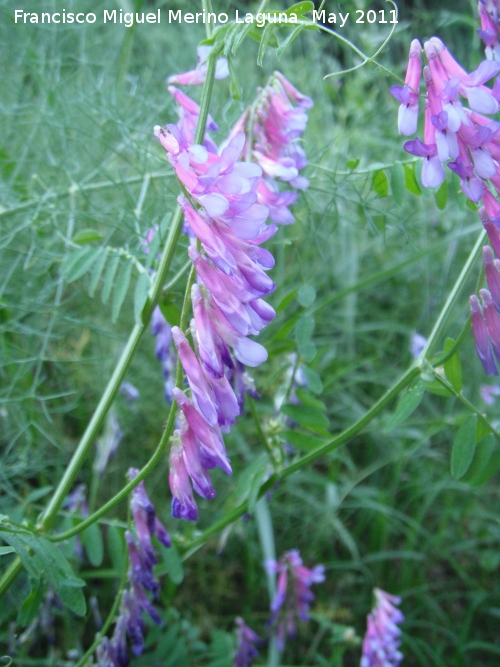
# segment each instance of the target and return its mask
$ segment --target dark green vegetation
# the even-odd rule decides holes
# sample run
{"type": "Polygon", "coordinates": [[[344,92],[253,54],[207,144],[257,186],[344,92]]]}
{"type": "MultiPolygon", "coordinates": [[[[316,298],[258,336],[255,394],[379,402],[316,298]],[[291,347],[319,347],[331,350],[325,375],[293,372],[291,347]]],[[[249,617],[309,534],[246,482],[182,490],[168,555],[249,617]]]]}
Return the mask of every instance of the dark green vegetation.
{"type": "MultiPolygon", "coordinates": [[[[168,224],[178,191],[162,149],[152,136],[153,125],[176,121],[174,106],[164,87],[167,75],[192,68],[196,45],[204,36],[201,26],[152,26],[128,30],[119,26],[14,26],[12,19],[15,2],[0,5],[1,74],[0,207],[0,485],[0,513],[33,524],[59,481],[115,365],[134,321],[135,268],[119,314],[117,288],[106,298],[106,271],[121,250],[116,284],[131,257],[143,262],[142,239],[148,227],[168,224]],[[92,299],[92,274],[67,282],[60,266],[83,240],[91,247],[110,246],[106,269],[92,299]]],[[[286,386],[292,353],[300,352],[321,379],[301,398],[311,406],[306,420],[287,438],[296,446],[288,461],[307,453],[360,418],[412,363],[408,345],[413,331],[428,335],[481,230],[454,178],[440,193],[411,193],[412,158],[404,153],[396,128],[397,104],[387,93],[394,80],[370,64],[344,77],[322,80],[323,75],[355,65],[351,51],[325,34],[302,34],[279,62],[270,48],[262,69],[256,66],[257,44],[246,42],[234,61],[241,87],[242,101],[231,100],[228,81],[216,83],[211,113],[220,125],[219,142],[272,70],[279,67],[299,89],[315,100],[304,143],[311,187],[295,206],[296,224],[282,229],[267,245],[276,256],[274,307],[282,306],[274,323],[261,335],[271,359],[254,374],[262,399],[256,406],[268,435],[279,440],[282,424],[274,402],[286,386]],[[409,161],[405,173],[394,161],[409,161]]],[[[451,477],[449,456],[456,433],[470,413],[458,399],[426,392],[419,407],[407,420],[387,430],[394,403],[347,444],[278,484],[269,497],[277,554],[298,547],[306,565],[326,564],[326,583],[317,587],[312,620],[287,647],[282,665],[359,665],[360,645],[344,641],[347,626],[362,637],[373,585],[403,596],[405,665],[498,665],[500,501],[496,476],[479,487],[451,477]]],[[[264,634],[269,602],[255,517],[250,517],[217,535],[184,562],[184,579],[177,570],[162,579],[163,630],[148,633],[149,650],[135,665],[228,665],[234,616],[240,615],[259,633],[264,634]]],[[[134,412],[119,395],[114,406],[125,437],[99,485],[92,482],[92,454],[78,478],[95,490],[94,510],[123,486],[126,469],[146,463],[158,441],[167,412],[153,338],[146,334],[126,376],[142,394],[134,412]]],[[[165,457],[146,482],[147,489],[180,548],[230,510],[248,490],[244,472],[264,451],[249,409],[226,439],[235,476],[214,475],[219,494],[213,503],[200,502],[200,524],[194,526],[169,519],[168,461],[165,457]]],[[[439,33],[471,70],[482,59],[473,6],[466,3],[444,3],[439,12],[416,2],[402,8],[402,22],[379,61],[402,77],[410,38],[439,33]]],[[[128,518],[124,501],[100,523],[104,555],[89,536],[84,561],[75,560],[72,540],[62,548],[85,583],[85,596],[97,596],[103,617],[109,612],[122,575],[109,523],[122,528],[128,518]]],[[[17,631],[15,665],[62,665],[71,649],[87,650],[97,630],[90,612],[84,619],[56,608],[55,643],[51,646],[38,627],[20,643],[25,627],[17,631]]],[[[478,391],[486,381],[468,334],[460,349],[465,396],[494,422],[499,405],[485,406],[478,391]]],[[[5,595],[0,608],[0,656],[7,653],[17,612],[30,589],[24,573],[5,595]]],[[[441,351],[446,336],[457,338],[467,318],[467,296],[475,289],[480,267],[478,262],[434,351],[441,351]]],[[[386,36],[381,27],[351,25],[345,34],[370,55],[386,36]]],[[[187,241],[182,237],[170,276],[185,264],[187,241]]],[[[180,308],[186,277],[175,286],[171,306],[180,308]]],[[[106,5],[78,2],[97,13],[106,5]]],[[[70,527],[63,511],[57,530],[70,527]]]]}

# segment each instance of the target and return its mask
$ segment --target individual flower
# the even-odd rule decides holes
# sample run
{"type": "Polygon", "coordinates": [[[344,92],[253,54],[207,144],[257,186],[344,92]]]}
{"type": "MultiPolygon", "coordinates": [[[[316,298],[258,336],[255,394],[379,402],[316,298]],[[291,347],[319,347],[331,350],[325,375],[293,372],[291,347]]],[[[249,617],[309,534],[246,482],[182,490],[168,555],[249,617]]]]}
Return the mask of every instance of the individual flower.
{"type": "Polygon", "coordinates": [[[275,626],[278,649],[283,652],[286,637],[293,638],[296,633],[296,623],[297,619],[303,622],[308,620],[309,606],[315,596],[310,590],[312,583],[320,583],[325,580],[324,565],[316,565],[311,570],[304,566],[298,550],[291,550],[284,553],[279,561],[270,560],[265,563],[268,571],[277,573],[277,590],[270,607],[272,613],[270,622],[275,626]]]}
{"type": "Polygon", "coordinates": [[[410,351],[413,358],[416,359],[420,356],[427,343],[427,339],[423,336],[417,332],[414,332],[411,337],[410,344],[410,351]]]}
{"type": "Polygon", "coordinates": [[[398,115],[398,128],[400,133],[406,136],[410,136],[417,131],[418,117],[418,112],[419,90],[421,71],[421,55],[422,47],[418,39],[414,39],[410,45],[409,59],[404,86],[395,86],[391,87],[390,92],[400,103],[398,115]]]}
{"type": "Polygon", "coordinates": [[[377,588],[374,591],[376,604],[367,618],[367,629],[363,643],[360,667],[398,667],[404,657],[399,650],[400,645],[399,638],[401,634],[398,624],[404,621],[403,613],[396,607],[402,602],[400,598],[389,594],[377,588]]]}
{"type": "Polygon", "coordinates": [[[235,620],[237,627],[237,648],[234,656],[233,667],[252,667],[253,663],[253,660],[259,653],[256,647],[261,641],[258,635],[249,627],[245,623],[241,617],[237,617],[235,620]]]}

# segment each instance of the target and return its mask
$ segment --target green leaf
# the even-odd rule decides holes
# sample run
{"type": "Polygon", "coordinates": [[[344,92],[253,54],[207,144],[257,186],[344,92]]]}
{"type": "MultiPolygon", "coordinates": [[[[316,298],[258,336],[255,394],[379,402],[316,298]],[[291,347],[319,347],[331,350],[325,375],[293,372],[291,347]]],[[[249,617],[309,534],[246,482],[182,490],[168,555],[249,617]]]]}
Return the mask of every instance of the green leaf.
{"type": "Polygon", "coordinates": [[[239,24],[232,23],[225,36],[224,43],[223,51],[223,55],[227,57],[229,54],[233,45],[240,28],[239,24]]]}
{"type": "Polygon", "coordinates": [[[280,312],[286,308],[293,300],[296,296],[298,294],[299,288],[295,288],[286,296],[282,299],[276,308],[276,312],[280,312]]]}
{"type": "Polygon", "coordinates": [[[184,580],[184,574],[182,562],[177,550],[174,545],[168,548],[163,545],[160,545],[162,558],[168,574],[171,580],[174,584],[179,585],[184,580]]]}
{"type": "Polygon", "coordinates": [[[112,311],[112,321],[115,322],[118,317],[130,283],[133,263],[130,259],[124,265],[118,277],[114,292],[112,311]]]}
{"type": "Polygon", "coordinates": [[[267,23],[263,31],[262,36],[260,42],[257,60],[257,64],[262,67],[265,52],[270,44],[271,36],[272,38],[275,25],[272,23],[267,23]]]}
{"type": "Polygon", "coordinates": [[[284,441],[296,448],[307,451],[312,451],[323,445],[325,443],[325,439],[320,438],[308,434],[304,434],[294,430],[284,430],[281,435],[284,441]]]}
{"type": "Polygon", "coordinates": [[[62,602],[72,611],[79,616],[84,616],[86,612],[86,601],[82,589],[77,587],[63,585],[56,590],[62,602]]]}
{"type": "Polygon", "coordinates": [[[305,308],[309,307],[315,301],[316,297],[316,291],[313,286],[307,285],[302,285],[299,290],[297,295],[297,299],[300,305],[305,308]]]}
{"type": "Polygon", "coordinates": [[[391,186],[392,194],[396,203],[400,205],[404,202],[405,190],[405,172],[402,164],[398,161],[392,166],[391,171],[391,186]]]}
{"type": "Polygon", "coordinates": [[[395,412],[393,414],[389,419],[385,427],[384,432],[387,433],[407,419],[417,408],[419,406],[425,391],[425,384],[422,379],[419,378],[400,398],[395,412]]]}
{"type": "Polygon", "coordinates": [[[236,54],[243,42],[245,38],[251,32],[253,25],[250,23],[243,28],[242,28],[234,40],[232,47],[233,54],[236,54]]]}
{"type": "Polygon", "coordinates": [[[23,541],[18,535],[5,531],[0,531],[0,537],[10,545],[15,551],[21,560],[23,566],[30,578],[30,580],[40,580],[42,573],[40,569],[39,564],[35,559],[32,554],[30,554],[23,541]]]}
{"type": "Polygon", "coordinates": [[[251,515],[253,513],[256,505],[261,487],[265,480],[268,474],[268,458],[266,454],[265,464],[261,465],[260,469],[255,473],[251,479],[249,491],[248,496],[248,501],[247,505],[248,511],[251,515]]]}
{"type": "Polygon", "coordinates": [[[147,301],[151,282],[148,273],[142,272],[139,277],[136,284],[134,296],[134,315],[136,324],[142,324],[142,313],[147,301]]]}
{"type": "Polygon", "coordinates": [[[441,210],[445,210],[448,198],[448,183],[446,178],[439,188],[435,193],[435,199],[437,207],[441,210]]]}
{"type": "Polygon", "coordinates": [[[0,556],[5,555],[12,553],[15,553],[15,549],[13,547],[9,546],[0,546],[0,556]]]}
{"type": "Polygon", "coordinates": [[[450,397],[454,395],[452,391],[435,379],[434,381],[430,382],[425,381],[425,390],[430,393],[440,396],[450,397]]]}
{"type": "Polygon", "coordinates": [[[473,202],[467,198],[466,199],[466,205],[470,210],[475,212],[477,211],[479,207],[473,202]]]}
{"type": "Polygon", "coordinates": [[[102,564],[104,555],[104,550],[102,536],[100,528],[98,524],[94,523],[83,531],[81,537],[89,561],[94,567],[98,567],[102,564]]]}
{"type": "Polygon", "coordinates": [[[497,472],[500,467],[500,450],[495,448],[495,437],[491,433],[484,437],[477,443],[473,459],[466,474],[461,479],[462,482],[467,482],[470,486],[477,487],[485,483],[497,472]]]}
{"type": "Polygon", "coordinates": [[[411,193],[417,195],[421,195],[422,193],[421,189],[416,179],[415,172],[415,163],[411,164],[404,164],[405,180],[405,185],[407,190],[411,193]]]}
{"type": "Polygon", "coordinates": [[[66,278],[71,275],[74,266],[80,262],[84,258],[91,255],[94,249],[91,248],[80,248],[67,255],[61,265],[61,271],[62,275],[66,278]]]}
{"type": "Polygon", "coordinates": [[[315,7],[313,2],[308,1],[310,0],[306,0],[295,4],[288,8],[285,12],[290,17],[293,13],[299,17],[313,11],[315,7]]]}
{"type": "Polygon", "coordinates": [[[454,440],[451,456],[451,474],[456,479],[461,479],[467,472],[473,460],[476,447],[476,431],[477,419],[476,415],[471,415],[463,422],[458,431],[454,440]]]}
{"type": "Polygon", "coordinates": [[[123,530],[115,526],[108,526],[107,533],[107,543],[109,556],[114,568],[118,572],[123,572],[125,561],[125,547],[123,530]]]}
{"type": "Polygon", "coordinates": [[[384,197],[388,196],[389,192],[389,182],[387,176],[383,170],[379,169],[374,173],[373,178],[372,184],[373,188],[377,193],[380,197],[384,197]]]}
{"type": "Polygon", "coordinates": [[[43,600],[46,589],[46,582],[42,579],[40,580],[34,580],[30,581],[31,587],[31,591],[20,607],[17,620],[20,626],[26,626],[34,619],[43,600]]]}
{"type": "Polygon", "coordinates": [[[97,259],[92,270],[92,274],[90,280],[89,291],[89,295],[93,297],[107,261],[108,255],[108,248],[102,248],[100,251],[97,259]]]}
{"type": "Polygon", "coordinates": [[[286,38],[280,45],[277,50],[277,56],[279,60],[285,51],[292,43],[300,33],[304,27],[303,25],[296,25],[286,38]]]}
{"type": "Polygon", "coordinates": [[[95,241],[98,241],[102,239],[102,235],[96,230],[92,229],[85,229],[77,233],[72,239],[74,243],[77,243],[82,245],[91,243],[95,241]]]}
{"type": "Polygon", "coordinates": [[[301,316],[295,326],[295,337],[299,350],[305,346],[309,343],[313,333],[315,325],[315,319],[311,316],[301,316]]]}
{"type": "Polygon", "coordinates": [[[175,301],[175,296],[171,293],[164,296],[158,304],[163,315],[171,327],[172,326],[179,326],[181,317],[181,310],[177,305],[175,301]]]}
{"type": "Polygon", "coordinates": [[[70,283],[78,279],[86,273],[92,266],[98,257],[98,251],[94,248],[87,248],[82,248],[72,253],[72,258],[76,256],[76,261],[68,262],[69,264],[63,263],[62,268],[66,281],[70,283]]]}
{"type": "Polygon", "coordinates": [[[305,362],[310,363],[314,360],[317,354],[317,347],[312,341],[308,341],[300,347],[299,351],[302,357],[305,362]]]}
{"type": "Polygon", "coordinates": [[[314,396],[308,391],[300,386],[295,392],[297,397],[303,404],[316,409],[326,412],[327,407],[325,403],[314,396]]]}
{"type": "Polygon", "coordinates": [[[318,373],[307,366],[301,364],[301,368],[307,382],[308,387],[313,393],[317,394],[321,394],[323,390],[323,384],[320,376],[318,373]]]}
{"type": "MultiPolygon", "coordinates": [[[[458,349],[444,364],[445,373],[448,380],[455,390],[459,393],[461,392],[463,387],[462,378],[462,369],[458,352],[458,349]]],[[[451,338],[447,338],[444,345],[444,353],[446,354],[455,346],[455,341],[451,338]]]]}
{"type": "Polygon", "coordinates": [[[101,297],[103,304],[106,304],[110,295],[112,289],[115,276],[119,265],[120,257],[117,253],[112,258],[107,268],[104,280],[104,284],[102,292],[101,297]]]}
{"type": "Polygon", "coordinates": [[[230,75],[230,93],[232,98],[237,101],[241,100],[242,95],[241,93],[241,89],[239,84],[238,77],[232,58],[228,57],[228,64],[230,75]]]}
{"type": "Polygon", "coordinates": [[[360,159],[346,160],[346,166],[348,169],[353,170],[359,165],[360,161],[360,159]]]}
{"type": "Polygon", "coordinates": [[[329,425],[329,421],[325,413],[319,410],[304,405],[286,404],[281,407],[281,412],[295,421],[302,426],[322,435],[329,436],[327,429],[329,425]]]}

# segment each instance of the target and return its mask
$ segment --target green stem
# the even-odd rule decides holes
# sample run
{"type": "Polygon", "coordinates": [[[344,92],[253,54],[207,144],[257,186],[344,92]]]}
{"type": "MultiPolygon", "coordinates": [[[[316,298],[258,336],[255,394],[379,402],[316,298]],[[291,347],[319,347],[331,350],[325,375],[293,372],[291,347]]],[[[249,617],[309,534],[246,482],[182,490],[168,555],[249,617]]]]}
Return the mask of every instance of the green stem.
{"type": "Polygon", "coordinates": [[[153,310],[161,294],[166,277],[171,265],[180,233],[183,217],[182,211],[177,209],[173,217],[159,267],[155,277],[147,303],[143,312],[142,323],[135,325],[120,359],[86,430],[65,472],[40,521],[40,529],[44,532],[51,526],[64,500],[69,492],[80,469],[90,449],[102,426],[104,420],[116,396],[149,321],[153,310]]]}
{"type": "Polygon", "coordinates": [[[127,579],[128,559],[122,576],[119,589],[111,609],[101,629],[97,634],[92,644],[76,664],[75,667],[83,667],[88,659],[98,647],[102,641],[113,621],[118,610],[119,605],[121,601],[121,594],[125,586],[127,579]]]}
{"type": "MultiPolygon", "coordinates": [[[[406,387],[420,374],[420,369],[414,365],[402,375],[400,379],[371,407],[363,417],[332,439],[287,467],[278,474],[273,474],[262,486],[259,493],[260,498],[278,482],[341,446],[360,432],[406,387]]],[[[247,511],[247,500],[220,519],[184,547],[183,561],[197,551],[207,540],[225,527],[239,518],[247,511]]]]}
{"type": "Polygon", "coordinates": [[[459,297],[461,292],[473,269],[481,248],[485,241],[487,234],[484,229],[479,236],[460,274],[451,291],[427,341],[427,343],[421,355],[422,358],[428,358],[431,354],[432,349],[438,341],[446,325],[452,310],[459,297]]]}
{"type": "Polygon", "coordinates": [[[483,424],[491,433],[496,434],[497,430],[478,408],[471,403],[462,393],[457,391],[440,373],[434,371],[434,376],[438,382],[457,398],[469,411],[477,416],[478,420],[482,422],[483,424]]]}
{"type": "Polygon", "coordinates": [[[280,463],[276,459],[275,452],[274,452],[262,427],[261,420],[258,413],[254,400],[251,396],[247,395],[246,397],[254,422],[258,435],[267,452],[269,458],[275,472],[277,472],[279,468],[280,463]]]}
{"type": "MultiPolygon", "coordinates": [[[[124,351],[88,426],[55,492],[42,516],[38,528],[43,533],[51,526],[83,463],[94,440],[97,435],[117,393],[151,316],[153,310],[161,294],[166,277],[171,265],[180,233],[183,215],[179,207],[173,216],[162,257],[145,307],[142,314],[142,324],[134,326],[124,351]]],[[[125,497],[154,467],[160,458],[170,438],[174,425],[176,409],[174,403],[171,408],[165,428],[157,448],[149,461],[135,478],[102,507],[84,521],[65,533],[54,536],[53,541],[59,541],[76,534],[96,521],[125,497]]],[[[216,55],[213,51],[208,60],[207,75],[203,89],[194,143],[201,143],[204,137],[214,80],[216,55]]],[[[17,556],[0,579],[0,598],[5,593],[22,569],[21,561],[17,556]]]]}

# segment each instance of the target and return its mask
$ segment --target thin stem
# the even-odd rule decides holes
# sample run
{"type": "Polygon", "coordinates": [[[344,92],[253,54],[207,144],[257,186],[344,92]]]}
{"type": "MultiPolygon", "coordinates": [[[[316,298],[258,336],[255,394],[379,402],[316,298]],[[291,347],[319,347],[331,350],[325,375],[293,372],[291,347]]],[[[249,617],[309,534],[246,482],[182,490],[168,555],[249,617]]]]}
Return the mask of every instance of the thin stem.
{"type": "Polygon", "coordinates": [[[146,305],[141,324],[136,324],[133,329],[122,355],[86,430],[65,472],[40,521],[40,530],[45,531],[51,526],[79,471],[89,451],[116,396],[151,316],[154,307],[158,301],[167,274],[174,256],[175,250],[180,233],[183,217],[182,211],[177,208],[172,220],[168,236],[157,273],[154,279],[148,301],[146,305]]]}
{"type": "MultiPolygon", "coordinates": [[[[179,207],[174,213],[162,257],[145,306],[142,315],[142,323],[134,326],[124,351],[86,430],[57,488],[41,518],[38,528],[44,533],[52,524],[79,471],[94,440],[97,435],[117,393],[151,316],[153,310],[161,295],[164,283],[173,259],[182,224],[183,214],[179,207]]],[[[170,438],[174,424],[176,411],[175,402],[171,407],[165,428],[157,448],[149,461],[134,479],[109,501],[87,519],[76,526],[76,532],[67,531],[65,537],[60,533],[54,541],[58,541],[79,532],[96,521],[127,495],[153,468],[160,458],[170,438]]],[[[214,79],[216,54],[212,51],[208,60],[207,75],[203,89],[194,143],[201,143],[204,138],[214,79]]],[[[22,569],[21,561],[17,556],[0,579],[0,597],[5,593],[22,569]]]]}
{"type": "Polygon", "coordinates": [[[261,420],[258,414],[256,406],[254,401],[251,396],[247,395],[246,399],[248,403],[254,422],[258,435],[267,452],[269,458],[275,472],[278,472],[279,467],[280,467],[279,463],[276,459],[275,452],[274,452],[262,427],[261,420]]]}
{"type": "Polygon", "coordinates": [[[469,411],[477,416],[477,417],[491,433],[495,434],[498,432],[491,423],[478,408],[471,403],[462,393],[457,391],[440,373],[434,371],[434,376],[438,382],[457,398],[461,403],[467,407],[469,411]]]}
{"type": "Polygon", "coordinates": [[[127,580],[128,558],[126,564],[122,576],[119,589],[111,609],[99,633],[97,633],[93,643],[76,664],[74,667],[83,667],[86,663],[87,659],[90,657],[100,644],[106,634],[114,619],[121,600],[121,596],[127,580]]]}
{"type": "Polygon", "coordinates": [[[461,292],[473,269],[481,248],[485,241],[487,234],[485,230],[482,230],[458,278],[453,287],[428,339],[421,356],[427,358],[431,355],[432,349],[438,341],[448,320],[452,310],[461,292]]]}
{"type": "MultiPolygon", "coordinates": [[[[339,447],[359,433],[405,388],[420,374],[420,369],[414,365],[406,371],[394,385],[367,411],[363,417],[332,439],[287,467],[278,474],[273,474],[262,486],[259,492],[259,497],[261,497],[278,482],[310,464],[339,447]]],[[[239,518],[247,511],[247,500],[220,519],[184,547],[183,561],[197,551],[207,540],[225,527],[239,518]]]]}
{"type": "Polygon", "coordinates": [[[161,171],[148,172],[143,175],[130,177],[119,181],[105,181],[83,185],[73,184],[66,190],[51,192],[46,193],[37,198],[31,199],[11,207],[7,208],[0,207],[0,219],[35,206],[49,200],[68,197],[79,192],[87,192],[116,187],[117,185],[134,183],[143,181],[147,175],[150,179],[168,178],[173,176],[172,172],[167,172],[161,171]]]}

